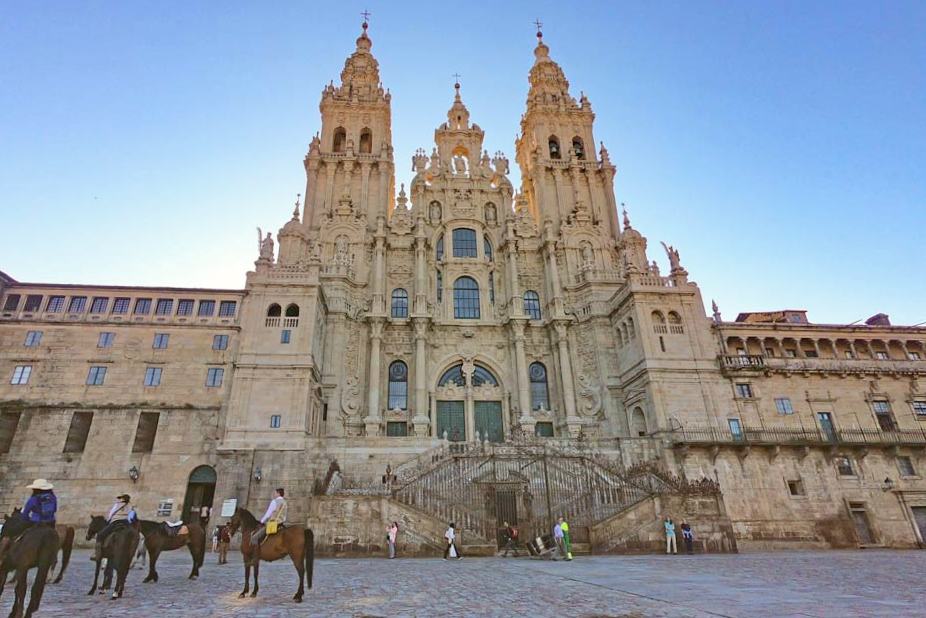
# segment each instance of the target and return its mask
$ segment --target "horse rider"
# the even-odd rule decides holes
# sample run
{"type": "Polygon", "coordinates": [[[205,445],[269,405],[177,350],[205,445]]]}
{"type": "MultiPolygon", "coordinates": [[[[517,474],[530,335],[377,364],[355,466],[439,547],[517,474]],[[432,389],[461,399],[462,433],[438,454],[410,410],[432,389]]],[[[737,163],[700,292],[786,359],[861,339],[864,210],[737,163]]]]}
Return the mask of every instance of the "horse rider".
{"type": "Polygon", "coordinates": [[[107,537],[120,527],[133,524],[137,519],[137,515],[132,507],[130,507],[130,497],[127,493],[117,496],[116,501],[109,511],[106,517],[107,524],[97,535],[96,554],[90,559],[98,561],[101,559],[103,545],[107,537]]]}
{"type": "Polygon", "coordinates": [[[54,527],[56,522],[57,499],[53,491],[53,485],[45,479],[37,479],[26,488],[32,489],[32,494],[26,502],[21,514],[22,518],[35,526],[54,527]]]}
{"type": "Polygon", "coordinates": [[[256,532],[252,538],[252,542],[259,546],[267,535],[266,532],[266,526],[268,522],[275,522],[279,528],[286,523],[287,509],[287,503],[284,496],[285,492],[284,488],[277,488],[275,491],[275,496],[271,501],[265,514],[260,520],[261,527],[256,532]]]}

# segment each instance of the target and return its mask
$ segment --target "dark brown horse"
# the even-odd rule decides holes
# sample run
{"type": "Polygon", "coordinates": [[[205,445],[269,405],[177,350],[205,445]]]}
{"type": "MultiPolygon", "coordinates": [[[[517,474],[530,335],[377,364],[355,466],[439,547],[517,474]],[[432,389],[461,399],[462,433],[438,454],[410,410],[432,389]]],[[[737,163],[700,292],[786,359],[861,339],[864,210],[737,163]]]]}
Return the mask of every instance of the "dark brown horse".
{"type": "MultiPolygon", "coordinates": [[[[63,577],[64,572],[68,566],[73,547],[75,536],[75,530],[73,526],[59,524],[54,526],[59,538],[59,545],[61,552],[61,564],[56,577],[51,583],[60,583],[63,577]]],[[[11,516],[18,516],[21,511],[20,507],[15,507],[11,516]]],[[[51,571],[53,573],[58,564],[56,559],[56,563],[52,565],[51,571]]]]}
{"type": "Polygon", "coordinates": [[[312,588],[314,560],[314,534],[312,530],[299,525],[289,526],[272,535],[267,536],[259,546],[250,543],[252,535],[262,524],[246,509],[238,508],[228,524],[230,537],[240,529],[242,533],[241,551],[245,568],[245,587],[238,597],[245,597],[249,591],[250,572],[253,565],[254,575],[254,587],[250,597],[256,597],[259,587],[259,565],[261,560],[274,561],[286,556],[290,557],[299,577],[298,589],[293,598],[296,602],[302,602],[305,588],[304,581],[312,588]]]}
{"type": "Polygon", "coordinates": [[[15,600],[9,618],[22,618],[26,595],[28,571],[33,568],[37,570],[25,616],[29,618],[38,610],[47,579],[48,573],[56,559],[59,544],[58,535],[52,527],[33,525],[18,516],[7,517],[0,535],[0,596],[6,583],[7,572],[16,570],[15,600]]]}
{"type": "MultiPolygon", "coordinates": [[[[108,589],[112,583],[112,575],[114,570],[117,578],[111,597],[114,600],[123,596],[126,577],[134,555],[139,543],[139,531],[137,525],[121,525],[107,537],[102,549],[102,557],[107,560],[106,573],[100,591],[108,589]]],[[[91,516],[91,522],[87,531],[86,540],[91,540],[108,525],[102,516],[91,516]]],[[[96,562],[96,566],[93,586],[87,595],[93,595],[97,590],[101,564],[101,560],[96,562]]]]}
{"type": "Polygon", "coordinates": [[[161,552],[174,550],[187,546],[193,559],[193,567],[188,579],[197,579],[199,575],[199,568],[203,565],[206,543],[206,537],[205,532],[199,523],[184,524],[189,533],[169,536],[160,522],[141,520],[140,524],[141,532],[144,536],[144,544],[149,556],[149,572],[142,583],[157,582],[159,578],[156,568],[156,563],[161,552]]]}

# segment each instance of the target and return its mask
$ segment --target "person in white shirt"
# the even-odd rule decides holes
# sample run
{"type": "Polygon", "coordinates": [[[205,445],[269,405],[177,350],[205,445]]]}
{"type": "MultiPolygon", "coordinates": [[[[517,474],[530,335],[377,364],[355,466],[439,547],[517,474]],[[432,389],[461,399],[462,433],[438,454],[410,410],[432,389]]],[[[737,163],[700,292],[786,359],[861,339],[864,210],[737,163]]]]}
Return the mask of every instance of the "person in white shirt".
{"type": "Polygon", "coordinates": [[[252,540],[255,544],[259,545],[266,536],[266,524],[271,521],[276,522],[279,527],[286,523],[287,509],[287,503],[284,496],[285,492],[284,488],[277,488],[275,491],[276,495],[271,501],[265,514],[260,520],[261,526],[256,532],[252,540]]]}
{"type": "Polygon", "coordinates": [[[448,557],[453,557],[460,560],[463,557],[455,544],[455,539],[456,535],[455,530],[455,524],[451,522],[444,536],[447,542],[443,558],[445,561],[448,557]]]}

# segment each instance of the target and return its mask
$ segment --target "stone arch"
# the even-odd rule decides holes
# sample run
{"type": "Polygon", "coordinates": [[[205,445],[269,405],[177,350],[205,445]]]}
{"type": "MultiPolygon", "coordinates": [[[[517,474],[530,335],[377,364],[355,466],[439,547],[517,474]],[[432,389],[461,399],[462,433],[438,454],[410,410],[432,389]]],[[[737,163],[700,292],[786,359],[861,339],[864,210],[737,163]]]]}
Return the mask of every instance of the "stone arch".
{"type": "Polygon", "coordinates": [[[285,312],[285,317],[298,317],[300,310],[298,304],[292,303],[286,307],[285,312]]]}
{"type": "Polygon", "coordinates": [[[338,126],[334,131],[332,141],[332,152],[338,153],[340,152],[344,152],[347,139],[346,128],[338,126]]]}
{"type": "MultiPolygon", "coordinates": [[[[677,312],[673,311],[669,311],[667,315],[668,327],[670,333],[675,334],[679,334],[683,333],[683,328],[681,316],[677,312]]],[[[759,353],[761,354],[761,350],[759,353]]]]}
{"type": "Polygon", "coordinates": [[[272,303],[267,309],[266,313],[267,317],[280,317],[282,314],[282,309],[280,305],[276,303],[272,303]]]}
{"type": "Polygon", "coordinates": [[[578,160],[585,160],[585,152],[584,143],[581,137],[575,135],[572,140],[572,148],[578,160]]]}
{"type": "Polygon", "coordinates": [[[370,154],[372,151],[372,147],[373,137],[372,132],[367,126],[360,131],[359,148],[359,153],[364,154],[370,154]]]}
{"type": "Polygon", "coordinates": [[[550,159],[554,160],[558,160],[562,158],[560,144],[558,139],[556,135],[551,134],[548,139],[548,145],[549,155],[550,159]]]}

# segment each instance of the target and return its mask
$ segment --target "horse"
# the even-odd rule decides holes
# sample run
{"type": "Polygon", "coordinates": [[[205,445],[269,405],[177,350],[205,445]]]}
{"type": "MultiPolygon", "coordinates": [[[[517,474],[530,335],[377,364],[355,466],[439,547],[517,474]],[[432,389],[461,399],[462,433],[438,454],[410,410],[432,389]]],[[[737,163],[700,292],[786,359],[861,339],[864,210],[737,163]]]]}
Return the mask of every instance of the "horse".
{"type": "Polygon", "coordinates": [[[142,583],[157,582],[159,578],[156,568],[156,564],[159,554],[163,551],[169,551],[188,546],[193,562],[193,568],[188,578],[194,580],[198,578],[200,569],[204,561],[206,538],[205,532],[199,523],[184,524],[188,530],[188,534],[169,536],[160,522],[141,520],[140,525],[141,531],[144,536],[144,545],[147,550],[149,558],[149,572],[142,583]]]}
{"type": "MultiPolygon", "coordinates": [[[[100,591],[107,590],[112,583],[112,576],[114,569],[118,578],[110,599],[114,600],[122,597],[124,591],[126,576],[139,543],[139,534],[138,527],[134,524],[120,526],[107,537],[102,549],[102,558],[107,559],[106,573],[100,591]]],[[[91,522],[87,529],[86,541],[92,540],[108,524],[103,516],[91,516],[91,522]]],[[[98,560],[96,566],[93,585],[87,595],[93,595],[97,590],[102,560],[98,560]]]]}
{"type": "MultiPolygon", "coordinates": [[[[56,578],[49,583],[57,584],[61,582],[64,573],[68,565],[73,548],[74,539],[76,534],[73,526],[58,524],[54,526],[59,538],[59,545],[61,553],[61,565],[56,578]]],[[[15,507],[10,517],[18,516],[21,511],[21,507],[15,507]]],[[[52,565],[50,573],[54,572],[58,565],[57,556],[55,563],[52,565]]],[[[14,573],[13,578],[16,578],[14,573]]]]}
{"type": "Polygon", "coordinates": [[[23,616],[23,608],[26,596],[28,571],[33,568],[37,570],[25,616],[29,618],[38,610],[49,572],[56,559],[59,546],[58,533],[51,527],[32,524],[18,516],[8,516],[0,534],[0,596],[5,588],[7,572],[16,570],[15,600],[9,618],[19,618],[23,616]]]}
{"type": "Polygon", "coordinates": [[[261,560],[271,562],[289,555],[299,576],[299,587],[293,598],[297,603],[302,602],[304,591],[304,580],[312,588],[314,560],[314,534],[312,530],[299,525],[287,526],[275,534],[267,536],[259,546],[252,545],[251,536],[262,524],[246,509],[239,507],[228,524],[229,533],[232,537],[240,528],[242,535],[241,551],[245,568],[245,583],[243,591],[239,594],[239,598],[245,597],[249,591],[250,570],[253,564],[254,576],[254,587],[250,597],[256,597],[259,587],[259,564],[261,560]]]}

